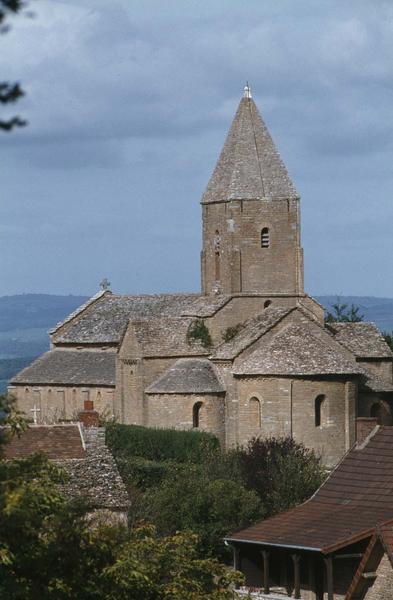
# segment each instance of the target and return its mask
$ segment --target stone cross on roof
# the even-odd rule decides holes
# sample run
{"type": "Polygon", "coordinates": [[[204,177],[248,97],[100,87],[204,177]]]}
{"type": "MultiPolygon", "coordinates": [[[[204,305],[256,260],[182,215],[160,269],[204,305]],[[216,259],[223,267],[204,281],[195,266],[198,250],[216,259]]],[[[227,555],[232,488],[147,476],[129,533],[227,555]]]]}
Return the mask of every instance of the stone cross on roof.
{"type": "Polygon", "coordinates": [[[103,291],[105,291],[109,289],[111,284],[109,280],[106,278],[105,278],[101,281],[100,286],[103,291]]]}

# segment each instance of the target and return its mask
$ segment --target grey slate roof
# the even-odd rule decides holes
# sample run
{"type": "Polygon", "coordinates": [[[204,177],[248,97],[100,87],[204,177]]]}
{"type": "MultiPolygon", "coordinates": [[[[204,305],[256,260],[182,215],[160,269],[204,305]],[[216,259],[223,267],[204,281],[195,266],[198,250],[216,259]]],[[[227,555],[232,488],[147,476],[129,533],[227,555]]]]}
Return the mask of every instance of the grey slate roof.
{"type": "Polygon", "coordinates": [[[235,199],[286,199],[299,197],[277,150],[252,98],[243,97],[240,103],[216,166],[202,199],[202,203],[219,202],[235,199]]]}
{"type": "Polygon", "coordinates": [[[365,375],[365,379],[362,386],[368,390],[378,393],[389,393],[393,392],[393,383],[385,380],[375,374],[368,369],[364,369],[365,375]]]}
{"type": "Polygon", "coordinates": [[[296,325],[288,325],[273,338],[266,346],[257,349],[247,358],[233,369],[235,375],[289,375],[296,376],[346,374],[363,374],[364,372],[355,362],[350,360],[338,345],[327,344],[312,334],[306,326],[296,325]]]}
{"type": "Polygon", "coordinates": [[[126,488],[121,478],[114,458],[105,443],[105,432],[103,428],[83,428],[83,435],[86,446],[86,454],[84,458],[79,459],[56,461],[61,467],[65,469],[69,477],[69,481],[63,486],[63,493],[73,499],[82,497],[95,509],[107,509],[117,511],[128,511],[130,500],[126,488]]]}
{"type": "Polygon", "coordinates": [[[328,326],[335,336],[336,340],[348,349],[359,358],[391,358],[393,355],[389,347],[378,328],[374,323],[366,322],[360,322],[358,323],[330,323],[328,326]]]}
{"type": "Polygon", "coordinates": [[[187,341],[187,334],[189,327],[195,318],[183,317],[166,317],[162,318],[158,318],[134,320],[129,323],[133,329],[144,357],[165,356],[187,356],[208,355],[210,352],[197,340],[187,341]]]}
{"type": "Polygon", "coordinates": [[[269,307],[262,313],[256,317],[249,320],[245,323],[243,328],[237,333],[233,339],[228,342],[224,342],[218,346],[212,356],[212,359],[229,360],[233,359],[254,342],[295,308],[291,308],[269,307]]]}
{"type": "Polygon", "coordinates": [[[54,349],[44,354],[33,362],[32,364],[21,371],[11,380],[11,385],[16,384],[30,384],[37,385],[41,384],[88,385],[94,385],[115,386],[115,369],[116,353],[112,352],[101,352],[79,351],[62,350],[54,349]]]}
{"type": "Polygon", "coordinates": [[[73,321],[66,323],[65,328],[56,332],[52,341],[56,344],[110,344],[117,345],[120,341],[128,323],[129,319],[148,318],[157,318],[173,316],[180,316],[185,314],[197,317],[204,317],[215,313],[222,304],[227,302],[230,297],[225,296],[215,297],[202,296],[198,294],[166,294],[156,295],[122,296],[106,294],[92,304],[78,317],[73,321]]]}
{"type": "Polygon", "coordinates": [[[207,359],[189,359],[179,359],[154,382],[145,391],[150,394],[171,393],[183,394],[192,393],[223,393],[225,390],[217,375],[213,364],[207,359]]]}

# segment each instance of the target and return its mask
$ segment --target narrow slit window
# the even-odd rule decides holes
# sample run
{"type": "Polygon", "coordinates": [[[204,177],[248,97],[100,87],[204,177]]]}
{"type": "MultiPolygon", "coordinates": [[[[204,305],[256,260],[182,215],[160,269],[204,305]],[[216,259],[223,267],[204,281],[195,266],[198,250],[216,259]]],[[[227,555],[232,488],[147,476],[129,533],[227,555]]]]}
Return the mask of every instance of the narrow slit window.
{"type": "Polygon", "coordinates": [[[220,254],[219,252],[215,252],[215,281],[220,281],[220,254]]]}
{"type": "Polygon", "coordinates": [[[202,402],[198,402],[194,404],[193,409],[193,428],[199,428],[200,424],[200,413],[202,405],[202,402]]]}
{"type": "Polygon", "coordinates": [[[269,248],[270,246],[270,235],[269,228],[263,228],[261,231],[261,247],[264,248],[269,248]]]}
{"type": "Polygon", "coordinates": [[[260,401],[257,397],[252,397],[249,401],[250,414],[251,418],[252,426],[260,428],[261,426],[261,406],[260,401]]]}
{"type": "Polygon", "coordinates": [[[325,402],[325,395],[319,395],[315,400],[315,427],[321,427],[323,420],[323,413],[325,402]]]}

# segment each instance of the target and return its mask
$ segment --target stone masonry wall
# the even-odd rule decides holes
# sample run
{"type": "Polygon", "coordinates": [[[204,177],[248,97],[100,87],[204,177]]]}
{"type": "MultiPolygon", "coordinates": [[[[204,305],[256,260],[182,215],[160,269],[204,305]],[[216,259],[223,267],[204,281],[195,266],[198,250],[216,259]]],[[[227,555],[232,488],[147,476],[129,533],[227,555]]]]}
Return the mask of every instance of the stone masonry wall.
{"type": "Polygon", "coordinates": [[[193,429],[193,408],[196,403],[202,403],[199,414],[199,430],[210,432],[217,436],[223,445],[225,441],[225,426],[224,422],[225,414],[225,403],[222,395],[207,394],[203,395],[191,394],[193,395],[171,394],[146,394],[147,418],[147,425],[151,427],[185,429],[193,429]]]}
{"type": "Polygon", "coordinates": [[[312,379],[295,379],[294,378],[258,377],[238,377],[237,410],[237,434],[231,437],[231,441],[243,445],[254,436],[283,436],[292,435],[299,442],[321,454],[323,462],[329,466],[334,466],[355,441],[355,430],[354,426],[356,387],[352,382],[312,379]],[[320,394],[325,396],[321,414],[321,426],[315,426],[315,400],[320,394]],[[259,399],[261,413],[260,427],[255,419],[255,403],[252,398],[259,399]]]}
{"type": "Polygon", "coordinates": [[[9,388],[10,393],[16,397],[17,401],[18,409],[24,413],[28,419],[33,419],[33,414],[32,410],[35,405],[39,410],[37,416],[38,422],[53,423],[63,419],[70,420],[77,420],[78,413],[83,409],[85,400],[92,400],[94,403],[94,407],[104,418],[111,418],[115,415],[114,396],[115,391],[114,387],[60,386],[53,385],[39,386],[15,385],[9,388]]]}
{"type": "Polygon", "coordinates": [[[300,220],[298,200],[278,200],[273,201],[265,200],[234,200],[230,202],[203,205],[202,285],[204,293],[209,294],[218,286],[225,293],[249,292],[270,293],[289,293],[295,295],[303,292],[303,257],[300,245],[300,220]],[[270,243],[268,248],[261,248],[261,229],[269,227],[270,243]],[[217,265],[217,252],[219,252],[219,265],[217,265]]]}
{"type": "Polygon", "coordinates": [[[367,592],[364,600],[393,600],[393,568],[386,554],[383,557],[377,570],[377,577],[374,583],[367,592]]]}

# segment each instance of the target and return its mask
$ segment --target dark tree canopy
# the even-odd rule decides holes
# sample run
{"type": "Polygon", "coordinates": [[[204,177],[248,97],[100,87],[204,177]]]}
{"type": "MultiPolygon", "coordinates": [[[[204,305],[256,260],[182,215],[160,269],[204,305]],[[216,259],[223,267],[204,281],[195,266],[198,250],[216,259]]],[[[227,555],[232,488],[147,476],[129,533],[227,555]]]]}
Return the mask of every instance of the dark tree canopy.
{"type": "MultiPolygon", "coordinates": [[[[6,22],[7,17],[13,14],[16,14],[24,8],[25,4],[24,0],[0,0],[0,33],[6,33],[9,29],[6,22]]],[[[8,82],[2,81],[0,84],[0,105],[6,105],[14,103],[25,94],[18,82],[8,82]]],[[[7,119],[0,119],[0,130],[6,131],[10,131],[16,127],[26,126],[27,122],[18,116],[13,116],[7,119]]]]}
{"type": "Polygon", "coordinates": [[[360,322],[364,320],[364,315],[360,314],[360,307],[353,304],[349,305],[341,302],[340,298],[337,298],[336,302],[332,306],[332,311],[327,311],[325,319],[326,323],[341,322],[360,322]]]}

